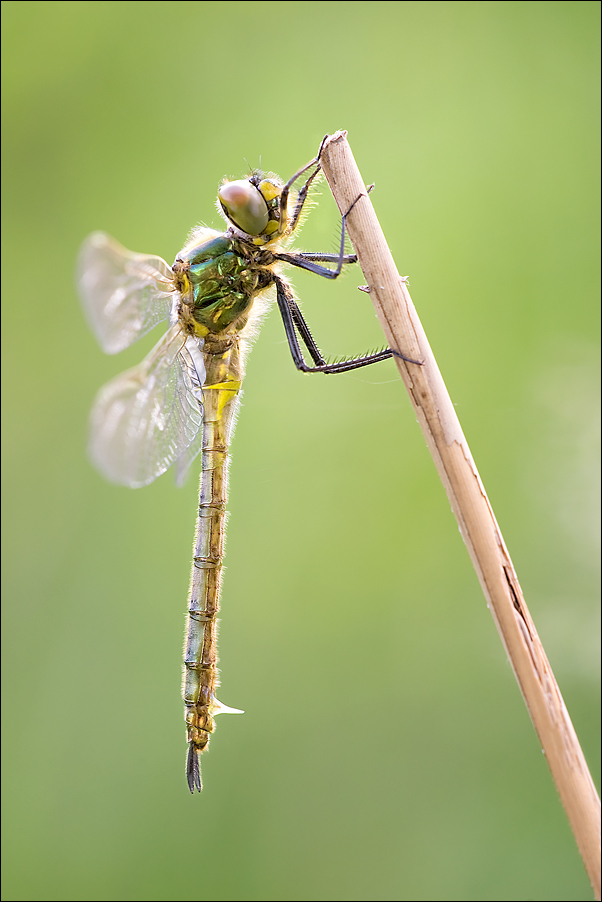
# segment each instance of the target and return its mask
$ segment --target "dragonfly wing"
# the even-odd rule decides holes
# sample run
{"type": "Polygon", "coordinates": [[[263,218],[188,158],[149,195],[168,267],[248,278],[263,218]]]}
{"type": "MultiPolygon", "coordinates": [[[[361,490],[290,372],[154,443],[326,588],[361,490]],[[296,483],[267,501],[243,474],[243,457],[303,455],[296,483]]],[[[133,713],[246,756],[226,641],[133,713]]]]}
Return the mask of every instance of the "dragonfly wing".
{"type": "Polygon", "coordinates": [[[173,272],[161,257],[130,252],[105,233],[96,231],[86,239],[79,254],[77,269],[77,283],[84,308],[91,327],[105,352],[113,354],[125,349],[152,329],[155,325],[169,317],[174,296],[173,272]]]}
{"type": "Polygon", "coordinates": [[[121,374],[102,388],[92,409],[90,456],[101,473],[110,481],[134,488],[149,484],[178,460],[195,441],[202,426],[203,412],[201,387],[205,378],[201,339],[186,337],[175,323],[140,365],[121,374]],[[195,359],[188,351],[189,344],[194,345],[195,359]]]}
{"type": "MultiPolygon", "coordinates": [[[[180,352],[180,362],[188,377],[194,394],[202,406],[202,386],[205,380],[205,368],[202,350],[203,342],[195,337],[189,336],[184,347],[180,352]]],[[[201,451],[203,439],[203,430],[199,429],[193,441],[184,449],[175,462],[175,477],[177,486],[182,486],[187,478],[191,465],[201,451]]]]}

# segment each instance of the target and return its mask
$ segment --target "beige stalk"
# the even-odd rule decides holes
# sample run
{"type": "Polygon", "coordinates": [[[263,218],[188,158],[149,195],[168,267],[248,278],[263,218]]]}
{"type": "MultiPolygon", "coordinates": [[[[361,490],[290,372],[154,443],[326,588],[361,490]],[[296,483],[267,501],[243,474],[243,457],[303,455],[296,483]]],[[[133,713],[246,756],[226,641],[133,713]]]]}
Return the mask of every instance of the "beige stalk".
{"type": "Polygon", "coordinates": [[[400,277],[344,132],[338,131],[326,141],[321,157],[322,168],[341,212],[345,213],[360,195],[347,220],[347,227],[389,346],[425,363],[422,367],[395,359],[455,516],[547,760],[598,900],[600,895],[600,802],[574,729],[552,671],[530,615],[510,557],[457,416],[404,280],[400,277]]]}

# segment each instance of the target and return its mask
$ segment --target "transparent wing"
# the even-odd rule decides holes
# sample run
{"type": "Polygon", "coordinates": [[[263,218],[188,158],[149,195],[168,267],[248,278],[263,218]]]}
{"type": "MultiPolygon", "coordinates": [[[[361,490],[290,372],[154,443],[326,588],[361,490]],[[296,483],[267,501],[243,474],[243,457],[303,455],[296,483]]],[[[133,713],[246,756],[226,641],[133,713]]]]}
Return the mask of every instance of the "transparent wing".
{"type": "MultiPolygon", "coordinates": [[[[205,369],[204,360],[201,349],[203,344],[199,339],[188,337],[185,346],[180,352],[180,360],[182,365],[186,370],[196,398],[202,406],[203,402],[202,395],[202,386],[205,380],[205,369]]],[[[202,450],[203,430],[199,429],[194,439],[182,452],[175,461],[175,478],[177,486],[182,486],[187,478],[191,465],[202,450]]]]}
{"type": "Polygon", "coordinates": [[[155,325],[169,317],[174,295],[173,272],[161,257],[130,252],[105,233],[96,231],[85,240],[78,257],[77,280],[80,296],[89,322],[104,352],[113,354],[121,351],[150,331],[155,325]]]}
{"type": "Polygon", "coordinates": [[[201,432],[203,413],[201,388],[205,378],[201,339],[186,337],[178,324],[174,324],[140,365],[121,374],[102,388],[93,407],[91,418],[90,456],[98,469],[110,481],[134,488],[149,484],[182,457],[201,432]]]}

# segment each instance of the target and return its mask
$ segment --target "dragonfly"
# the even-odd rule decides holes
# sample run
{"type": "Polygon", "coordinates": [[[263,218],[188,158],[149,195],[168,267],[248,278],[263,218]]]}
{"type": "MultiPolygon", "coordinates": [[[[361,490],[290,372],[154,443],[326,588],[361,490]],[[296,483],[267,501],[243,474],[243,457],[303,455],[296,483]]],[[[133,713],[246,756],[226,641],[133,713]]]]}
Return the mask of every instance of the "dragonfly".
{"type": "Polygon", "coordinates": [[[200,756],[208,746],[217,714],[244,712],[221,703],[215,695],[218,686],[217,625],[223,564],[228,475],[228,456],[248,352],[260,319],[275,296],[293,361],[301,372],[331,374],[347,372],[396,356],[413,363],[420,363],[389,349],[328,363],[313,338],[282,268],[286,263],[329,279],[336,279],[346,265],[358,261],[355,254],[345,254],[346,213],[342,218],[339,254],[298,252],[289,248],[312,186],[321,169],[319,154],[284,183],[277,175],[254,170],[248,178],[223,182],[218,191],[217,208],[227,224],[223,233],[203,226],[195,227],[171,267],[162,257],[130,252],[104,232],[95,232],[85,240],[78,259],[77,280],[84,311],[102,349],[109,354],[121,352],[165,320],[169,322],[168,330],[140,364],[116,377],[101,389],[92,408],[89,451],[94,466],[111,482],[134,488],[149,484],[172,466],[181,485],[195,460],[201,454],[201,474],[184,651],[183,695],[188,746],[186,776],[191,794],[202,789],[200,756]],[[306,362],[302,344],[311,362],[306,362]]]}

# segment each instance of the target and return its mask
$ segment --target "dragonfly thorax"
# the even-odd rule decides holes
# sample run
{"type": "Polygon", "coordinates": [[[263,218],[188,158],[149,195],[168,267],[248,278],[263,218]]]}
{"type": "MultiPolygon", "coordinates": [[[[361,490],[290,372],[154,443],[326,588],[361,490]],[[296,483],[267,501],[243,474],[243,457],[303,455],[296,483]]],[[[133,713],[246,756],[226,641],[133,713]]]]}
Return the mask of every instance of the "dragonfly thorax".
{"type": "Polygon", "coordinates": [[[178,255],[173,267],[176,286],[182,301],[181,321],[188,331],[193,331],[198,334],[219,333],[232,327],[240,328],[240,321],[249,311],[256,295],[272,282],[273,277],[269,264],[272,258],[269,252],[225,233],[221,234],[208,229],[199,229],[189,243],[178,255]]]}

